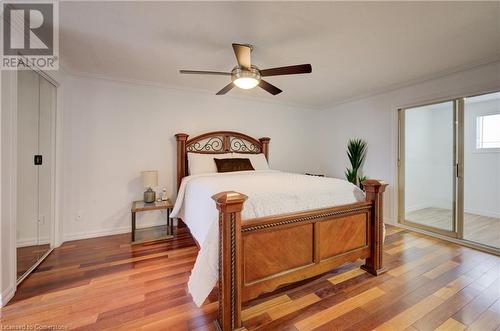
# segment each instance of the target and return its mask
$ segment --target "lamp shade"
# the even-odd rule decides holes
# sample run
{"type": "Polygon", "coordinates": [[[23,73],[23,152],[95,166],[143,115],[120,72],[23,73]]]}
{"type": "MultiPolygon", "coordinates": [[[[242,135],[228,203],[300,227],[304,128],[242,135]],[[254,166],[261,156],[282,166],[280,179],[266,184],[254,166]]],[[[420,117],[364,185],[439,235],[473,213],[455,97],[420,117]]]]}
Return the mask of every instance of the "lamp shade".
{"type": "Polygon", "coordinates": [[[158,172],[155,170],[151,170],[149,171],[145,171],[141,172],[142,182],[143,180],[143,186],[146,188],[158,187],[158,172]]]}

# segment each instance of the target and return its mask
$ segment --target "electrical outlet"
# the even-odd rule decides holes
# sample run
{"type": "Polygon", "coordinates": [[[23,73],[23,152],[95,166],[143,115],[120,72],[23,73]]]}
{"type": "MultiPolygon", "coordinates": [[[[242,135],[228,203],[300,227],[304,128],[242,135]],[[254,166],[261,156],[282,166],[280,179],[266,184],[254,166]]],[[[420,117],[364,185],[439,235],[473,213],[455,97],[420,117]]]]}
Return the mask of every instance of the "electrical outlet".
{"type": "Polygon", "coordinates": [[[76,214],[75,219],[78,223],[79,222],[83,221],[83,217],[84,219],[83,214],[84,214],[83,211],[78,211],[76,214]]]}

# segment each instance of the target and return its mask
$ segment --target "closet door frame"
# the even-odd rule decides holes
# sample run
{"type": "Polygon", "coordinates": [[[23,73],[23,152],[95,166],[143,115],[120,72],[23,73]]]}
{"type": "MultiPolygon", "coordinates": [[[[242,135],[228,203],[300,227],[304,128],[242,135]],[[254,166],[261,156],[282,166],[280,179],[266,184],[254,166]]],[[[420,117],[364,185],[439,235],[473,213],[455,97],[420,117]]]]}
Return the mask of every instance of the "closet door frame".
{"type": "MultiPolygon", "coordinates": [[[[57,236],[56,229],[57,216],[56,212],[58,204],[56,198],[56,177],[57,147],[58,115],[58,106],[59,93],[58,89],[60,85],[56,80],[42,70],[28,65],[28,69],[21,70],[31,70],[39,76],[39,79],[44,79],[55,88],[55,93],[54,108],[51,114],[52,129],[50,134],[51,136],[51,193],[51,207],[52,220],[50,223],[50,249],[42,255],[35,264],[24,273],[21,277],[17,278],[17,242],[16,238],[17,228],[17,185],[15,185],[15,191],[13,197],[13,203],[14,213],[16,221],[13,222],[13,233],[10,235],[13,240],[13,248],[14,258],[11,264],[13,271],[15,281],[18,286],[52,251],[55,247],[57,242],[56,237],[57,236]]],[[[13,123],[13,150],[14,152],[12,165],[14,170],[14,177],[17,178],[17,149],[18,145],[17,138],[17,118],[18,114],[17,105],[17,92],[18,76],[16,71],[14,82],[16,86],[15,91],[15,98],[16,107],[13,116],[15,119],[13,123]]]]}
{"type": "Polygon", "coordinates": [[[51,190],[51,203],[53,222],[51,223],[50,236],[50,243],[51,249],[46,255],[54,248],[62,243],[59,232],[61,228],[59,221],[59,216],[57,211],[60,204],[58,197],[58,187],[61,175],[58,166],[61,162],[59,158],[62,146],[60,147],[61,142],[59,133],[62,132],[62,126],[60,112],[58,106],[60,103],[60,83],[44,71],[36,67],[30,67],[30,69],[36,72],[49,83],[54,86],[55,90],[54,110],[52,113],[52,122],[53,128],[51,134],[52,151],[51,152],[51,162],[52,166],[51,171],[51,177],[52,181],[51,190]]]}

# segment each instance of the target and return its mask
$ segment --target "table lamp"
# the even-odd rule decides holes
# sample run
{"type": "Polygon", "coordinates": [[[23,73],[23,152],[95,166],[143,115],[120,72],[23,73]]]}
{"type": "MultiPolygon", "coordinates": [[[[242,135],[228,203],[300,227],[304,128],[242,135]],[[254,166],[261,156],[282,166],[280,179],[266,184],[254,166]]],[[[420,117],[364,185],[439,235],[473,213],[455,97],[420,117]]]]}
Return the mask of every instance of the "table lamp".
{"type": "Polygon", "coordinates": [[[156,198],[156,194],[154,190],[151,188],[159,186],[158,185],[158,172],[155,170],[151,170],[149,171],[145,171],[141,172],[142,179],[144,188],[148,188],[147,189],[144,193],[144,199],[143,199],[145,203],[151,203],[155,202],[156,198]]]}

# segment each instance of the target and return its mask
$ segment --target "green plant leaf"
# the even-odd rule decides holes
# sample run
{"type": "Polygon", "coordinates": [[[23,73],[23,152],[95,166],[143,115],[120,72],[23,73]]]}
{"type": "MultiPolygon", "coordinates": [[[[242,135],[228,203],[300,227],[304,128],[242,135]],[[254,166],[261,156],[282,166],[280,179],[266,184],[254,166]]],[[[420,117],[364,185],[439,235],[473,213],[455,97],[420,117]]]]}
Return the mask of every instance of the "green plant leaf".
{"type": "Polygon", "coordinates": [[[361,139],[350,139],[348,142],[347,151],[348,157],[352,167],[352,169],[357,171],[360,168],[364,161],[366,154],[366,142],[365,142],[361,139]]]}
{"type": "Polygon", "coordinates": [[[351,164],[351,168],[346,169],[345,175],[348,181],[356,185],[360,182],[357,174],[362,166],[366,156],[366,143],[364,140],[357,138],[348,140],[347,153],[349,160],[351,164]]]}
{"type": "Polygon", "coordinates": [[[345,172],[346,179],[350,182],[356,185],[356,173],[353,169],[347,168],[345,172]]]}
{"type": "Polygon", "coordinates": [[[369,178],[366,176],[359,176],[358,179],[358,184],[361,190],[362,189],[363,191],[363,185],[362,183],[369,178]]]}

